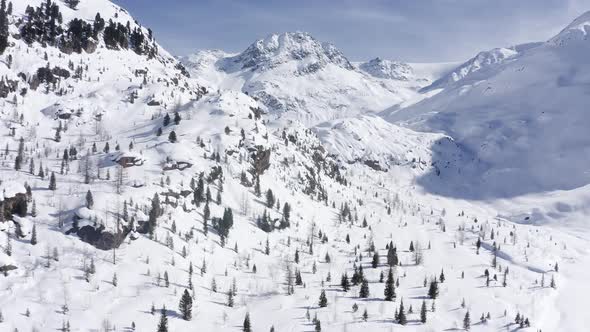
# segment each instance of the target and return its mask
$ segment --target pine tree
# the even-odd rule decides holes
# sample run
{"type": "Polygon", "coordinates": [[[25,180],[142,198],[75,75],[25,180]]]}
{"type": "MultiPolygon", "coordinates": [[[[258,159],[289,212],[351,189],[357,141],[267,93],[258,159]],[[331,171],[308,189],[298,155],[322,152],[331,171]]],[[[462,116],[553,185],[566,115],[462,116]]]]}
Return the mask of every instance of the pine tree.
{"type": "Polygon", "coordinates": [[[167,271],[164,272],[164,277],[165,287],[168,288],[169,286],[169,277],[167,271]]]}
{"type": "Polygon", "coordinates": [[[249,313],[247,311],[244,321],[242,331],[245,332],[251,332],[251,325],[249,313]]]}
{"type": "Polygon", "coordinates": [[[402,299],[401,301],[398,313],[398,323],[402,325],[406,325],[407,323],[407,318],[405,312],[403,301],[402,299]]]}
{"type": "Polygon", "coordinates": [[[433,300],[437,298],[439,292],[438,289],[438,282],[434,279],[433,279],[430,284],[430,287],[428,292],[428,296],[433,300]]]}
{"type": "Polygon", "coordinates": [[[56,173],[52,172],[50,178],[49,186],[49,190],[55,191],[57,189],[56,184],[56,179],[55,174],[56,173]]]}
{"type": "Polygon", "coordinates": [[[179,310],[181,313],[183,319],[189,321],[187,320],[191,320],[192,316],[192,310],[193,302],[192,298],[189,293],[188,290],[185,289],[179,303],[179,310]]]}
{"type": "Polygon", "coordinates": [[[393,243],[390,243],[390,245],[388,249],[387,258],[387,262],[390,267],[392,267],[398,265],[398,259],[396,250],[393,246],[393,243]]]}
{"type": "Polygon", "coordinates": [[[230,289],[227,293],[227,305],[228,307],[232,307],[234,306],[234,302],[233,297],[234,295],[232,290],[230,289]]]}
{"type": "Polygon", "coordinates": [[[180,125],[179,124],[181,120],[181,118],[178,112],[179,111],[175,111],[174,116],[174,121],[176,125],[180,125]]]}
{"type": "Polygon", "coordinates": [[[326,291],[322,289],[319,299],[319,307],[327,307],[328,303],[327,298],[325,292],[326,291]]]}
{"type": "Polygon", "coordinates": [[[257,197],[260,197],[261,195],[260,181],[260,177],[258,176],[256,176],[255,179],[255,184],[254,188],[255,194],[257,197]]]}
{"type": "Polygon", "coordinates": [[[379,256],[378,252],[375,252],[373,256],[372,265],[373,268],[377,268],[379,264],[379,256]]]}
{"type": "Polygon", "coordinates": [[[168,138],[171,143],[176,143],[177,141],[177,136],[175,132],[176,131],[171,131],[168,138]]]}
{"type": "Polygon", "coordinates": [[[94,205],[93,196],[90,190],[88,190],[86,194],[86,205],[88,209],[92,209],[94,205]]]}
{"type": "MultiPolygon", "coordinates": [[[[8,18],[7,16],[8,12],[6,6],[6,0],[2,0],[1,2],[0,9],[0,54],[3,54],[8,46],[9,29],[8,24],[8,18]]],[[[10,8],[12,8],[12,4],[10,4],[10,8]]]]}
{"type": "Polygon", "coordinates": [[[36,200],[33,200],[32,202],[31,215],[34,217],[38,216],[37,215],[37,211],[36,200]]]}
{"type": "Polygon", "coordinates": [[[347,292],[350,288],[348,277],[346,273],[346,272],[342,275],[341,282],[341,287],[342,287],[344,292],[347,292]]]}
{"type": "Polygon", "coordinates": [[[76,9],[80,1],[81,0],[64,0],[65,4],[72,9],[76,9]]]}
{"type": "Polygon", "coordinates": [[[396,296],[395,291],[394,280],[392,267],[391,269],[390,267],[387,278],[384,293],[386,302],[387,301],[393,301],[393,300],[396,296]]]}
{"type": "Polygon", "coordinates": [[[7,231],[6,236],[6,244],[4,250],[6,255],[11,256],[12,254],[12,248],[10,232],[9,234],[7,231]]]}
{"type": "Polygon", "coordinates": [[[321,324],[320,320],[316,319],[314,325],[315,323],[315,332],[321,332],[321,324]]]}
{"type": "Polygon", "coordinates": [[[37,237],[36,224],[34,224],[32,230],[31,239],[30,241],[31,245],[36,245],[37,243],[37,237]]]}
{"type": "Polygon", "coordinates": [[[161,310],[161,314],[160,319],[157,330],[157,332],[168,332],[168,321],[166,309],[164,306],[161,310]]]}
{"type": "Polygon", "coordinates": [[[463,328],[468,331],[469,329],[470,331],[471,325],[470,315],[469,311],[467,311],[464,317],[463,324],[463,328]]]}
{"type": "Polygon", "coordinates": [[[271,189],[269,189],[267,190],[266,199],[266,203],[268,208],[272,209],[275,203],[275,198],[273,193],[271,189]]]}
{"type": "Polygon", "coordinates": [[[369,293],[369,289],[368,280],[365,278],[363,278],[361,282],[361,285],[359,293],[359,297],[362,298],[368,298],[370,294],[369,293]]]}
{"type": "Polygon", "coordinates": [[[425,300],[423,300],[420,313],[420,319],[422,323],[426,323],[427,319],[427,311],[426,304],[425,300]]]}
{"type": "Polygon", "coordinates": [[[363,316],[362,317],[365,322],[368,320],[368,312],[366,306],[363,313],[363,316]]]}

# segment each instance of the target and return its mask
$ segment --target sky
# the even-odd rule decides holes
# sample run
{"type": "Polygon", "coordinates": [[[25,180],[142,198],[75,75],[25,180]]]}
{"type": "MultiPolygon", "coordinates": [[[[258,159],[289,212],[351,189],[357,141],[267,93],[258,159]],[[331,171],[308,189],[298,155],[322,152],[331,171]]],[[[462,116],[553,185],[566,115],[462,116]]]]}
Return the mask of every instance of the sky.
{"type": "Polygon", "coordinates": [[[590,0],[316,0],[113,0],[126,9],[143,25],[152,28],[160,44],[175,55],[187,55],[201,49],[221,49],[228,52],[240,52],[253,42],[270,34],[291,31],[303,31],[311,33],[316,39],[332,43],[353,61],[367,60],[375,57],[412,62],[440,62],[465,60],[483,50],[526,42],[547,40],[584,12],[590,9],[590,0]]]}

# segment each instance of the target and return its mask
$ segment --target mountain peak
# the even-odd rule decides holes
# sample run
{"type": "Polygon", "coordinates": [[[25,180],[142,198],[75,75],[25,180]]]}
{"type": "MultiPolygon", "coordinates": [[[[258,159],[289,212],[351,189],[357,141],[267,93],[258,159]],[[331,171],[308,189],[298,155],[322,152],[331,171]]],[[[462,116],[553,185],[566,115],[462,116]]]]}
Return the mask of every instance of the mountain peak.
{"type": "Polygon", "coordinates": [[[588,35],[590,32],[590,11],[587,11],[575,19],[558,34],[554,37],[549,40],[549,42],[558,45],[562,45],[567,43],[571,41],[582,40],[586,40],[588,35]]]}
{"type": "Polygon", "coordinates": [[[241,69],[259,70],[263,71],[274,68],[282,64],[294,61],[300,63],[298,70],[300,74],[312,73],[324,68],[330,63],[349,70],[353,70],[354,68],[345,56],[332,44],[319,41],[308,33],[296,31],[298,32],[287,32],[279,34],[272,34],[251,44],[246,50],[232,59],[233,62],[240,65],[241,69]]]}
{"type": "Polygon", "coordinates": [[[378,78],[399,80],[406,81],[410,79],[413,74],[413,70],[411,66],[405,63],[394,61],[387,60],[377,57],[367,62],[360,64],[359,68],[370,75],[378,78]]]}

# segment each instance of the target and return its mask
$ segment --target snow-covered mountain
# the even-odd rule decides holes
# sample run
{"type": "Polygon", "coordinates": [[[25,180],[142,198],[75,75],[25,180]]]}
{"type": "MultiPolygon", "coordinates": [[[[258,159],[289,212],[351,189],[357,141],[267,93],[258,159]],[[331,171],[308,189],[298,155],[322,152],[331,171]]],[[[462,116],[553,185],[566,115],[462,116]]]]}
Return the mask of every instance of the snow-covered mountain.
{"type": "Polygon", "coordinates": [[[420,97],[417,90],[431,83],[430,77],[422,70],[421,75],[415,75],[410,65],[386,60],[376,59],[366,63],[353,64],[335,46],[317,40],[307,33],[296,32],[292,33],[273,34],[250,45],[244,52],[234,55],[229,55],[219,51],[202,51],[180,59],[195,77],[201,77],[214,88],[240,90],[259,100],[266,110],[272,114],[301,121],[308,125],[313,125],[324,121],[380,111],[391,106],[420,97]]]}
{"type": "Polygon", "coordinates": [[[359,68],[370,75],[378,78],[399,80],[403,81],[407,81],[413,78],[414,73],[412,67],[405,63],[387,60],[379,58],[375,58],[367,62],[359,64],[359,68]]]}
{"type": "Polygon", "coordinates": [[[530,49],[540,45],[543,43],[529,43],[525,44],[517,45],[507,48],[498,48],[487,51],[480,52],[476,56],[452,70],[428,86],[422,89],[423,93],[433,90],[445,88],[460,81],[467,79],[477,80],[480,75],[486,76],[488,70],[493,70],[504,63],[513,59],[530,49]]]}
{"type": "Polygon", "coordinates": [[[590,174],[586,166],[590,161],[590,141],[584,129],[590,125],[587,109],[587,84],[589,79],[590,63],[587,56],[590,52],[590,43],[584,38],[577,38],[586,21],[586,13],[566,29],[548,42],[529,47],[525,51],[517,52],[506,49],[498,49],[491,58],[485,56],[489,61],[479,61],[481,54],[451,74],[465,73],[452,78],[455,82],[436,95],[406,109],[387,111],[383,114],[390,120],[397,123],[405,123],[414,129],[441,132],[451,136],[474,160],[460,175],[464,185],[448,189],[447,194],[465,197],[508,197],[516,195],[556,190],[570,190],[590,184],[590,174]]]}
{"type": "MultiPolygon", "coordinates": [[[[141,25],[128,12],[106,0],[78,1],[17,0],[0,9],[0,213],[0,331],[250,331],[312,331],[439,331],[469,325],[472,331],[520,330],[577,331],[584,326],[585,305],[572,305],[584,292],[588,277],[587,202],[590,191],[554,192],[488,202],[461,199],[444,194],[471,178],[473,152],[458,130],[419,132],[372,114],[396,104],[398,109],[433,94],[417,91],[447,73],[451,64],[406,64],[380,59],[353,64],[334,47],[303,33],[272,35],[255,43],[239,55],[207,50],[178,61],[157,44],[156,33],[141,25]]],[[[507,68],[529,56],[525,73],[531,67],[529,86],[584,58],[585,45],[574,46],[580,53],[553,50],[564,43],[551,43],[511,57],[496,67],[507,68]]],[[[581,98],[587,70],[582,65],[552,86],[543,82],[541,91],[563,101],[568,94],[581,98]]],[[[448,95],[451,102],[463,100],[451,93],[481,69],[444,87],[442,92],[421,104],[394,114],[423,130],[414,120],[428,112],[420,107],[448,95]]],[[[544,111],[559,125],[569,124],[567,137],[586,124],[571,101],[572,123],[565,123],[565,113],[544,111]]],[[[572,140],[563,155],[579,162],[570,152],[585,153],[586,141],[572,140]]],[[[467,117],[471,129],[478,128],[478,120],[467,117]]],[[[544,140],[548,152],[558,149],[544,140]]],[[[499,80],[505,90],[513,86],[499,80]]],[[[494,107],[504,106],[499,98],[494,107]]]]}

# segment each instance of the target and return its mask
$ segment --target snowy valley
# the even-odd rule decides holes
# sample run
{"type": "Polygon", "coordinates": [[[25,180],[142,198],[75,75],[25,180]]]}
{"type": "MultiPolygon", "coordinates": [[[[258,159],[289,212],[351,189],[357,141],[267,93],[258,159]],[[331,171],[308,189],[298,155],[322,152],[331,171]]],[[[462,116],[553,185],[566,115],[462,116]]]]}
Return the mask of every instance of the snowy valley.
{"type": "Polygon", "coordinates": [[[587,94],[590,15],[584,14],[551,40],[482,52],[464,63],[407,63],[377,58],[364,62],[352,62],[335,46],[303,32],[272,34],[236,54],[204,49],[192,55],[174,57],[156,42],[157,32],[143,26],[124,9],[106,0],[78,1],[14,0],[0,5],[0,331],[451,331],[585,331],[584,298],[588,297],[590,189],[587,94]]]}

